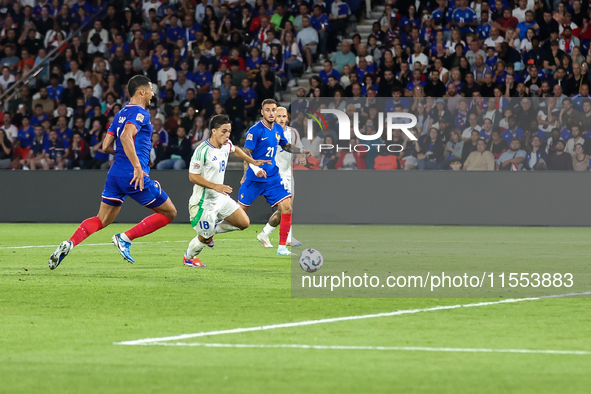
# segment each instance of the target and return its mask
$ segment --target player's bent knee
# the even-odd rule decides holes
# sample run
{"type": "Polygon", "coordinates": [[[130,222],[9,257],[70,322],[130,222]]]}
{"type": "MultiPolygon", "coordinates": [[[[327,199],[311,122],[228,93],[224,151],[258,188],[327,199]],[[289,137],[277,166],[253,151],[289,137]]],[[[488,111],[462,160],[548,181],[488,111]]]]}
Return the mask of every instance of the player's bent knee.
{"type": "Polygon", "coordinates": [[[289,200],[286,200],[279,205],[279,209],[281,214],[290,214],[292,213],[291,200],[287,199],[289,200]]]}
{"type": "Polygon", "coordinates": [[[243,230],[249,227],[250,225],[250,221],[248,217],[242,220],[241,220],[237,227],[241,230],[243,230]]]}

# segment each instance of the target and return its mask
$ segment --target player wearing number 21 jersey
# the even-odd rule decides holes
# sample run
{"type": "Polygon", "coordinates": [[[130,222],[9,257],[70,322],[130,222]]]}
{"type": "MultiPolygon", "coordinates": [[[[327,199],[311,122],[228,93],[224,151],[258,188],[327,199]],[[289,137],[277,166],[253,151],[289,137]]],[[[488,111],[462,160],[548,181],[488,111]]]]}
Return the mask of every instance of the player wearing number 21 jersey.
{"type": "Polygon", "coordinates": [[[243,160],[254,165],[265,165],[272,162],[267,160],[255,160],[248,156],[239,148],[234,146],[229,140],[231,129],[230,119],[224,115],[215,115],[210,122],[211,138],[198,146],[194,152],[189,167],[189,179],[194,183],[192,195],[189,202],[189,212],[192,227],[196,230],[197,236],[191,241],[183,259],[184,264],[190,267],[206,267],[197,256],[208,245],[213,246],[213,238],[215,234],[248,228],[250,222],[244,210],[228,195],[232,190],[231,186],[224,185],[224,177],[229,155],[232,154],[243,160]]]}
{"type": "Polygon", "coordinates": [[[288,187],[286,187],[279,173],[279,169],[275,162],[275,157],[279,148],[293,154],[305,153],[293,145],[285,138],[283,128],[275,122],[277,107],[277,102],[272,99],[267,99],[262,102],[261,109],[262,120],[248,130],[244,147],[245,153],[252,154],[253,159],[264,159],[271,160],[271,164],[259,167],[253,165],[245,166],[245,175],[239,193],[238,201],[246,211],[256,198],[262,194],[273,208],[277,206],[281,215],[280,224],[280,235],[279,246],[277,250],[277,255],[291,255],[286,245],[289,231],[291,227],[291,194],[288,187]],[[265,174],[266,178],[259,175],[265,174]]]}
{"type": "MultiPolygon", "coordinates": [[[[294,155],[279,148],[276,158],[276,161],[283,184],[292,195],[292,204],[294,195],[293,172],[293,167],[294,155]]],[[[290,144],[302,150],[303,146],[297,130],[287,125],[288,123],[288,116],[287,109],[283,107],[278,107],[276,113],[275,121],[283,128],[285,137],[290,144]]],[[[269,237],[280,223],[281,213],[278,209],[271,217],[261,232],[257,235],[257,239],[267,248],[273,248],[269,237]]],[[[301,245],[301,242],[294,238],[292,234],[292,229],[290,228],[287,239],[287,245],[294,247],[301,245]]],[[[305,155],[300,155],[300,160],[302,163],[305,159],[305,155]]]]}

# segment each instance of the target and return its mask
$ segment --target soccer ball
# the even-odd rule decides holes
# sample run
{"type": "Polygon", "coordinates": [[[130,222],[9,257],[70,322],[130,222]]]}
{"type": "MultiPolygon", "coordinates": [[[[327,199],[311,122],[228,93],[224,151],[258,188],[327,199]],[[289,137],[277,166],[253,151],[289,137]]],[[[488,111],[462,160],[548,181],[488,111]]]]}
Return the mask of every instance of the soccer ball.
{"type": "Polygon", "coordinates": [[[301,267],[304,271],[312,273],[318,271],[323,265],[323,257],[321,253],[315,249],[309,248],[302,251],[299,258],[299,263],[301,267]]]}

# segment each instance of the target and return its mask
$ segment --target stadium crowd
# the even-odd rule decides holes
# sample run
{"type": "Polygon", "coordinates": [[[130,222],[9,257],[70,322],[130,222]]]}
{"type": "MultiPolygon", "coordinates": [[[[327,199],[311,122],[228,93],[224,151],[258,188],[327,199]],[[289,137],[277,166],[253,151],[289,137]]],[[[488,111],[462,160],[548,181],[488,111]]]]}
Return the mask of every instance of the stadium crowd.
{"type": "Polygon", "coordinates": [[[157,169],[186,169],[193,150],[209,138],[208,121],[212,114],[226,113],[233,122],[232,142],[239,144],[248,126],[258,119],[259,102],[272,96],[281,99],[282,91],[296,89],[296,100],[290,109],[294,126],[314,155],[298,169],[347,169],[588,170],[591,153],[589,75],[591,31],[588,0],[499,0],[488,2],[480,0],[389,0],[366,40],[352,31],[361,14],[359,1],[347,1],[203,0],[128,0],[111,4],[85,0],[0,0],[0,96],[5,96],[0,115],[0,169],[108,169],[112,159],[100,146],[114,114],[128,101],[126,82],[137,73],[150,77],[157,95],[149,108],[154,129],[151,166],[157,169]],[[378,112],[413,112],[418,120],[415,143],[398,130],[385,144],[402,144],[403,152],[360,152],[344,149],[360,141],[337,141],[334,122],[328,130],[314,129],[313,140],[306,140],[304,108],[324,107],[359,115],[362,133],[375,134],[378,112]],[[324,69],[309,79],[309,87],[298,87],[298,76],[311,73],[318,61],[324,69]],[[34,69],[41,71],[13,94],[11,87],[34,69]],[[47,54],[55,49],[59,55],[43,67],[47,54]],[[83,34],[73,34],[81,26],[89,23],[83,34]]]}

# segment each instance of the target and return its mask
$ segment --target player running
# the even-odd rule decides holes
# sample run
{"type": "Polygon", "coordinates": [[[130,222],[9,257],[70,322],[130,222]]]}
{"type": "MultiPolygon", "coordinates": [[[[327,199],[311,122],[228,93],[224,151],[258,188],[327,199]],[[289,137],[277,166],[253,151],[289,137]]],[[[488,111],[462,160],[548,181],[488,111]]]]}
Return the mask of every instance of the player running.
{"type": "MultiPolygon", "coordinates": [[[[283,184],[287,187],[292,196],[292,204],[294,195],[293,185],[292,181],[293,177],[293,155],[281,149],[277,152],[276,161],[283,184]]],[[[284,107],[278,107],[276,112],[275,121],[283,128],[285,137],[293,146],[303,150],[303,146],[297,130],[287,125],[288,121],[288,110],[284,107]]],[[[273,246],[268,238],[280,223],[281,213],[279,209],[271,216],[261,233],[257,234],[257,238],[266,248],[272,248],[273,246]]],[[[287,239],[287,245],[294,247],[300,246],[303,243],[292,237],[292,228],[290,228],[287,239]]],[[[306,164],[306,156],[302,154],[299,158],[302,165],[306,164]]]]}
{"type": "Polygon", "coordinates": [[[156,212],[123,234],[117,234],[112,237],[112,241],[118,249],[125,260],[131,263],[135,262],[129,251],[132,240],[149,234],[169,224],[178,215],[175,206],[159,184],[148,177],[152,134],[153,130],[150,120],[150,114],[146,109],[153,97],[152,84],[146,76],[135,76],[128,81],[128,91],[131,98],[129,103],[116,114],[103,142],[103,149],[109,150],[115,140],[115,160],[109,171],[103,192],[98,215],[84,220],[69,240],[62,242],[49,258],[49,268],[53,270],[57,267],[73,248],[89,236],[111,224],[117,216],[125,199],[129,196],[140,204],[156,212]]]}
{"type": "MultiPolygon", "coordinates": [[[[189,180],[194,183],[193,192],[189,202],[189,210],[192,227],[196,230],[197,236],[191,241],[183,259],[184,264],[191,267],[206,267],[197,256],[212,241],[215,234],[244,229],[250,225],[250,220],[245,212],[228,194],[232,192],[232,187],[223,184],[229,154],[232,154],[248,163],[259,166],[272,164],[271,160],[255,160],[251,157],[246,155],[239,147],[235,147],[229,140],[231,129],[231,120],[225,115],[214,115],[210,121],[211,137],[194,151],[189,168],[189,180]]],[[[264,178],[266,175],[265,171],[261,171],[256,175],[264,178]]]]}
{"type": "Polygon", "coordinates": [[[244,147],[244,152],[256,160],[271,160],[272,164],[266,164],[260,167],[245,164],[245,174],[241,182],[238,201],[245,211],[259,195],[264,195],[271,207],[277,207],[281,213],[280,226],[280,238],[277,255],[291,255],[286,245],[287,238],[291,224],[291,193],[282,180],[275,162],[275,156],[279,147],[285,151],[294,154],[307,153],[289,143],[284,134],[283,129],[280,125],[275,123],[275,119],[277,107],[277,102],[272,99],[265,99],[261,106],[261,114],[264,118],[248,130],[244,147]],[[267,177],[258,176],[263,170],[267,177]]]}

